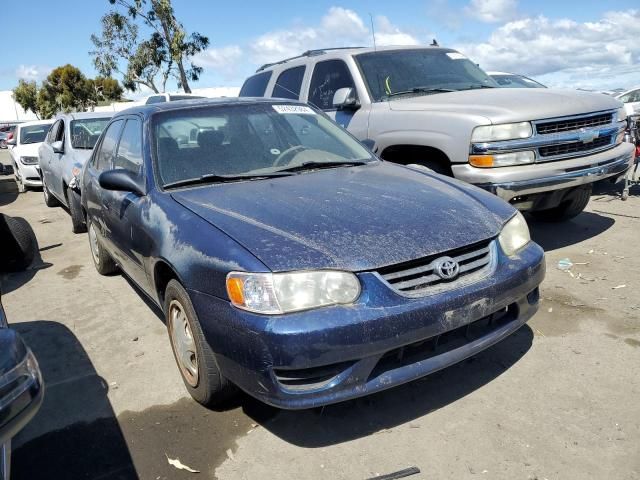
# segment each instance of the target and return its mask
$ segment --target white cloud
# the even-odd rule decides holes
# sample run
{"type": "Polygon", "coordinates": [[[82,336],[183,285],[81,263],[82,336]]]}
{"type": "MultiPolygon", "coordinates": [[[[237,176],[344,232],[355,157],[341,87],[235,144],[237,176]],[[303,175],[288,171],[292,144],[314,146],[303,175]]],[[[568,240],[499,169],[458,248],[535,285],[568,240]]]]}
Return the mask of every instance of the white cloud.
{"type": "Polygon", "coordinates": [[[460,44],[455,46],[487,70],[502,70],[536,76],[547,76],[555,85],[571,87],[577,86],[598,88],[618,82],[640,83],[640,41],[640,10],[609,11],[598,21],[581,23],[568,19],[553,20],[543,16],[515,20],[498,27],[485,42],[460,44]]]}
{"type": "Polygon", "coordinates": [[[517,0],[471,0],[469,4],[464,8],[466,14],[483,22],[492,23],[501,22],[514,19],[517,12],[517,0]]]}
{"type": "MultiPolygon", "coordinates": [[[[316,26],[297,25],[289,29],[282,29],[269,32],[260,36],[253,41],[250,46],[252,57],[257,63],[267,63],[298,55],[307,50],[329,47],[352,46],[363,46],[372,45],[372,36],[368,25],[357,13],[352,10],[341,7],[331,7],[316,26]]],[[[377,16],[375,23],[377,45],[412,45],[420,42],[413,35],[392,24],[387,17],[377,16]]]]}
{"type": "Polygon", "coordinates": [[[22,64],[16,69],[15,74],[18,79],[22,79],[30,81],[41,81],[46,78],[52,69],[51,67],[39,65],[26,65],[22,64]]]}
{"type": "Polygon", "coordinates": [[[212,68],[226,77],[233,77],[237,72],[238,65],[242,59],[243,53],[239,45],[229,45],[218,48],[210,48],[196,55],[193,60],[196,65],[212,68]]]}

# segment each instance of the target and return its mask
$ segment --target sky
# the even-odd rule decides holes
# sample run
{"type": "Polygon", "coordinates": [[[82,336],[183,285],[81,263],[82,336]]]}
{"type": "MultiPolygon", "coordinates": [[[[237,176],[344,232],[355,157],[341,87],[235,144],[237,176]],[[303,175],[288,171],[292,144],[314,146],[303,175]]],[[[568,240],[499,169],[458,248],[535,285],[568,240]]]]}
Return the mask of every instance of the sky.
{"type": "MultiPolygon", "coordinates": [[[[196,31],[210,38],[210,47],[193,60],[205,69],[200,81],[192,84],[192,88],[227,86],[239,86],[259,65],[299,54],[308,49],[338,46],[372,46],[371,21],[375,27],[377,45],[429,44],[435,37],[440,45],[457,49],[487,70],[498,70],[525,74],[554,87],[597,89],[629,88],[640,84],[640,2],[636,0],[581,1],[539,0],[403,0],[323,1],[304,2],[288,0],[271,1],[215,2],[208,0],[172,0],[176,15],[188,32],[196,31]]],[[[0,63],[0,90],[12,89],[20,78],[41,82],[54,67],[70,63],[78,67],[89,77],[96,75],[89,52],[93,47],[89,36],[100,31],[100,18],[112,7],[107,0],[65,0],[63,8],[49,0],[32,0],[19,6],[21,21],[5,18],[0,29],[0,36],[10,48],[5,48],[0,63]]],[[[143,91],[129,96],[135,97],[147,93],[143,91]]],[[[167,90],[177,88],[174,82],[167,90]]]]}

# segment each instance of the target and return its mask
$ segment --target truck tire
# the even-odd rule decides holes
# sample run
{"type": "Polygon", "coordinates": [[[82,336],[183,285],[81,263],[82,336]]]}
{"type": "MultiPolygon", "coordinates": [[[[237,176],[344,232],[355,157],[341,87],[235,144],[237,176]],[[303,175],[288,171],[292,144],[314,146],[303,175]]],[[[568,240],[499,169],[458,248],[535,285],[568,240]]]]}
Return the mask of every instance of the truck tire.
{"type": "Polygon", "coordinates": [[[538,220],[550,222],[556,222],[565,221],[573,218],[580,214],[586,207],[589,202],[592,191],[592,185],[587,186],[589,187],[576,189],[572,192],[563,200],[561,204],[554,208],[536,211],[531,212],[532,216],[538,220]]]}
{"type": "Polygon", "coordinates": [[[35,258],[37,247],[37,241],[34,233],[30,225],[25,219],[17,217],[10,217],[0,213],[0,250],[2,254],[0,257],[0,271],[5,272],[15,272],[22,271],[29,267],[35,258]]]}
{"type": "Polygon", "coordinates": [[[80,202],[80,195],[76,192],[68,188],[66,194],[70,214],[72,223],[72,232],[77,234],[80,233],[87,233],[87,228],[86,223],[81,209],[80,202]]]}
{"type": "Polygon", "coordinates": [[[164,309],[168,331],[174,356],[185,385],[191,396],[202,405],[209,407],[219,406],[227,402],[238,390],[224,377],[219,368],[213,351],[205,338],[195,311],[186,290],[175,278],[169,282],[165,291],[164,309]]]}

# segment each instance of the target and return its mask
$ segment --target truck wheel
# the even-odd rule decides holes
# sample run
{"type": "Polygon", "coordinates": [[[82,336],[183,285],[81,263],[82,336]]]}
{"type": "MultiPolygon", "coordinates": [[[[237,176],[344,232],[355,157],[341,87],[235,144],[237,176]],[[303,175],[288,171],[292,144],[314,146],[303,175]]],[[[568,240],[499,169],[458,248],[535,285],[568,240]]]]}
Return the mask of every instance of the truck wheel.
{"type": "Polygon", "coordinates": [[[214,354],[204,336],[194,308],[186,291],[177,280],[171,280],[165,291],[164,309],[168,331],[174,356],[185,385],[191,396],[198,402],[205,406],[210,407],[222,404],[231,398],[235,392],[235,387],[222,374],[218,366],[214,354]]]}
{"type": "Polygon", "coordinates": [[[43,175],[42,180],[42,186],[45,205],[49,207],[56,207],[60,205],[60,203],[51,193],[46,184],[43,175]]]}
{"type": "Polygon", "coordinates": [[[117,271],[117,266],[111,257],[101,244],[99,239],[93,222],[89,220],[88,238],[89,238],[91,252],[95,267],[99,274],[104,275],[110,275],[117,271]]]}
{"type": "Polygon", "coordinates": [[[544,221],[553,222],[565,221],[573,218],[580,214],[586,207],[589,202],[592,191],[592,185],[587,186],[589,187],[576,189],[567,196],[559,206],[549,209],[530,212],[536,219],[544,221]]]}
{"type": "Polygon", "coordinates": [[[15,272],[22,271],[29,267],[35,258],[37,247],[37,241],[34,233],[30,225],[25,219],[17,217],[10,217],[0,213],[0,249],[4,252],[0,257],[0,271],[7,272],[15,272]]]}
{"type": "Polygon", "coordinates": [[[66,196],[69,208],[72,224],[72,232],[77,234],[78,233],[83,233],[87,232],[87,229],[84,217],[81,210],[80,203],[80,195],[76,192],[70,189],[67,189],[66,196]]]}

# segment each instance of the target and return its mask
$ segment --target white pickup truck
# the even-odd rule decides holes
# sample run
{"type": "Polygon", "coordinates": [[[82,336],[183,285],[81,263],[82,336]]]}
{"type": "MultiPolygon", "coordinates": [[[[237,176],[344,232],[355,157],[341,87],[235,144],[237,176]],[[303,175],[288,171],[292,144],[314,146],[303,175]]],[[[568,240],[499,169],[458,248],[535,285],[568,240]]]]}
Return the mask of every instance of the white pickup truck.
{"type": "Polygon", "coordinates": [[[548,220],[563,220],[574,217],[587,206],[594,182],[605,179],[615,180],[622,177],[633,161],[634,146],[623,142],[626,125],[626,112],[619,101],[604,94],[564,90],[499,88],[498,84],[468,58],[454,50],[436,47],[389,47],[385,48],[348,48],[307,51],[300,56],[264,66],[244,82],[239,96],[292,98],[308,102],[323,110],[385,160],[406,165],[417,164],[473,184],[495,193],[521,210],[530,210],[535,217],[548,220]]]}

